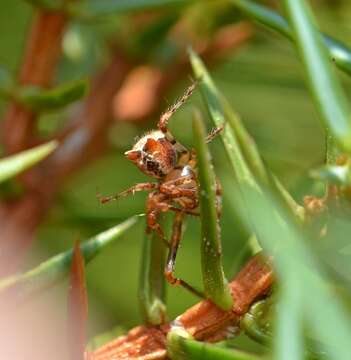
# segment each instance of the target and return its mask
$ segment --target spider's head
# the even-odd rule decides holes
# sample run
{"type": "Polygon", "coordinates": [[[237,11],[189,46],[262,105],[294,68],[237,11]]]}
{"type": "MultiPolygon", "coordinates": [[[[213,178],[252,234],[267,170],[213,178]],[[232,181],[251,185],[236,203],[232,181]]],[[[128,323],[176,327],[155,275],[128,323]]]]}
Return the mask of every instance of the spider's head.
{"type": "Polygon", "coordinates": [[[139,140],[136,143],[130,151],[125,152],[126,157],[130,160],[144,173],[154,178],[161,179],[171,171],[174,169],[177,159],[177,152],[172,143],[168,140],[167,140],[162,132],[157,130],[145,135],[139,140]]]}

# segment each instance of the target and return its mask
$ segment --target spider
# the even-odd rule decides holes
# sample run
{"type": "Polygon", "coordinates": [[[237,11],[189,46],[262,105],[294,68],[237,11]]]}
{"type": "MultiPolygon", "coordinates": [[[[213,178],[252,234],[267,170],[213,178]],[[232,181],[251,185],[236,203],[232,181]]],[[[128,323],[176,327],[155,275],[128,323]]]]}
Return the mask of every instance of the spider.
{"type": "MultiPolygon", "coordinates": [[[[198,216],[198,194],[196,156],[194,149],[189,150],[175,139],[168,128],[168,122],[172,115],[181,107],[194,91],[196,84],[192,83],[181,97],[167,111],[162,114],[158,123],[158,129],[147,133],[137,141],[131,150],[125,152],[126,157],[131,161],[145,174],[157,180],[156,182],[139,183],[116,195],[103,197],[98,195],[102,204],[139,191],[151,191],[148,195],[146,202],[146,214],[147,232],[156,231],[160,237],[169,249],[167,260],[164,271],[166,279],[171,285],[180,285],[203,298],[203,294],[183,280],[174,276],[175,262],[182,233],[183,222],[186,215],[198,216]],[[160,214],[172,210],[175,214],[170,242],[166,239],[163,230],[158,221],[160,214]]],[[[207,136],[206,141],[210,142],[224,127],[220,127],[215,129],[207,136]]],[[[217,181],[216,191],[217,195],[217,206],[219,210],[221,187],[217,181]]]]}

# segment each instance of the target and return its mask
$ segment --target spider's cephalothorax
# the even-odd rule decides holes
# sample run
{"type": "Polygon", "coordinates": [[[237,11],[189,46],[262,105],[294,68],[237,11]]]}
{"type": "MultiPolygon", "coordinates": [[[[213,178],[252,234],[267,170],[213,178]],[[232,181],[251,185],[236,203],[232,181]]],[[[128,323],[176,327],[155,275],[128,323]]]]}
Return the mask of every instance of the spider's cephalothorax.
{"type": "Polygon", "coordinates": [[[162,131],[156,130],[144,135],[141,139],[137,141],[132,150],[126,152],[125,154],[129,160],[136,164],[141,171],[147,175],[159,179],[164,177],[171,172],[176,165],[178,156],[176,149],[172,143],[167,138],[162,131]]]}
{"type": "MultiPolygon", "coordinates": [[[[156,231],[170,249],[165,269],[166,279],[172,284],[180,284],[199,296],[200,293],[184,281],[173,276],[177,250],[181,239],[183,218],[186,214],[197,215],[198,199],[197,174],[194,150],[189,150],[178,142],[172,135],[167,127],[169,119],[193,92],[196,85],[192,84],[180,99],[161,116],[158,125],[158,130],[151,131],[138,140],[130,151],[124,153],[143,173],[158,180],[157,184],[149,182],[137,184],[117,195],[99,198],[104,203],[135,192],[145,190],[152,190],[147,197],[146,210],[147,232],[156,231]],[[158,221],[160,213],[174,211],[175,217],[172,236],[169,242],[165,237],[164,233],[158,221]]],[[[222,128],[217,128],[207,138],[207,142],[211,141],[219,132],[222,128]]],[[[221,190],[218,183],[216,195],[221,196],[221,190]]]]}

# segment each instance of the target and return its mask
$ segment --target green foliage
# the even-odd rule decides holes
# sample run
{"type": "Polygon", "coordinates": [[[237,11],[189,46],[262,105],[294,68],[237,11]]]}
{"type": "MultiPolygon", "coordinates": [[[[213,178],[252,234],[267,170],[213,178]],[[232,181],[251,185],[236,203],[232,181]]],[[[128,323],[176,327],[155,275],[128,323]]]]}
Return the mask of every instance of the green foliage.
{"type": "MultiPolygon", "coordinates": [[[[285,36],[292,40],[293,40],[293,33],[287,20],[276,12],[262,5],[249,0],[229,0],[247,15],[251,17],[256,21],[263,24],[285,36]]],[[[322,38],[328,50],[330,59],[332,59],[339,68],[351,76],[351,50],[342,43],[327,35],[322,34],[322,38]]]]}
{"type": "Polygon", "coordinates": [[[0,183],[12,178],[24,171],[30,168],[41,161],[45,158],[56,149],[58,145],[58,141],[52,141],[45,144],[36,147],[8,157],[0,159],[0,183]]]}
{"type": "Polygon", "coordinates": [[[88,90],[88,81],[83,79],[69,82],[51,89],[47,90],[32,86],[21,87],[15,95],[17,100],[35,111],[40,112],[57,110],[70,104],[84,97],[88,90]]]}
{"type": "MultiPolygon", "coordinates": [[[[35,268],[24,273],[0,280],[0,292],[5,291],[11,288],[18,287],[21,291],[21,297],[26,296],[44,288],[51,286],[68,274],[72,260],[73,251],[72,249],[63,253],[59,254],[44,262],[35,268]]],[[[109,245],[119,238],[124,232],[136,224],[138,217],[134,216],[120,224],[113,227],[93,237],[80,245],[80,249],[86,263],[90,261],[109,245]]]]}
{"type": "MultiPolygon", "coordinates": [[[[276,191],[283,202],[288,206],[298,219],[303,220],[304,216],[303,208],[296,203],[292,197],[276,177],[271,178],[272,176],[267,170],[260,155],[256,144],[245,128],[238,114],[234,112],[223,95],[219,92],[200,58],[192,51],[189,52],[194,73],[199,79],[204,101],[209,111],[212,120],[217,127],[226,124],[222,133],[222,139],[235,176],[238,186],[249,186],[260,192],[260,184],[264,184],[270,186],[276,191]]],[[[242,201],[245,202],[243,196],[238,194],[242,201]]]]}
{"type": "Polygon", "coordinates": [[[338,80],[337,80],[327,56],[327,52],[322,40],[320,33],[317,31],[312,14],[309,8],[303,0],[290,1],[286,0],[284,2],[293,31],[294,38],[302,61],[304,66],[317,109],[318,109],[325,124],[335,138],[336,141],[344,151],[351,152],[351,108],[338,80]]]}
{"type": "Polygon", "coordinates": [[[228,284],[224,274],[222,263],[222,251],[220,227],[219,222],[216,195],[217,184],[209,151],[206,145],[205,138],[205,130],[202,119],[199,113],[195,113],[193,120],[194,143],[197,155],[199,182],[199,191],[201,227],[201,248],[202,270],[203,280],[206,296],[218,306],[225,310],[229,310],[233,307],[233,302],[228,284]]]}
{"type": "Polygon", "coordinates": [[[254,221],[254,227],[258,232],[259,238],[265,249],[275,252],[275,265],[279,280],[282,285],[280,290],[283,301],[280,305],[281,307],[280,313],[284,318],[280,320],[284,328],[280,328],[278,337],[283,342],[288,341],[292,349],[298,352],[302,328],[305,322],[322,341],[324,349],[332,354],[336,359],[343,358],[349,350],[349,344],[347,340],[351,333],[350,321],[345,309],[335,297],[331,289],[326,285],[324,275],[316,255],[309,245],[310,241],[287,212],[268,194],[254,193],[247,188],[246,197],[251,200],[249,204],[250,219],[254,221]],[[289,317],[292,310],[296,313],[294,318],[289,317]],[[333,330],[338,327],[338,336],[333,330]],[[301,314],[305,314],[303,323],[301,314]],[[294,332],[290,333],[292,325],[294,332]],[[290,335],[290,340],[286,339],[290,335]],[[299,316],[295,317],[297,312],[299,316]]]}
{"type": "MultiPolygon", "coordinates": [[[[186,334],[171,333],[168,342],[171,357],[177,359],[288,359],[348,359],[350,355],[350,247],[348,236],[351,230],[349,197],[350,176],[349,161],[336,165],[337,146],[349,153],[351,149],[350,114],[348,102],[332,69],[331,61],[347,75],[351,75],[351,50],[333,37],[349,39],[351,35],[346,15],[351,9],[350,2],[317,0],[313,4],[323,33],[319,33],[310,10],[302,0],[285,1],[286,18],[256,0],[191,1],[179,0],[89,0],[69,2],[66,8],[76,22],[90,20],[79,26],[83,36],[75,41],[90,53],[77,60],[63,59],[57,73],[57,83],[64,83],[74,75],[94,77],[100,70],[96,67],[107,60],[107,48],[118,44],[118,52],[128,48],[132,69],[135,64],[169,72],[169,63],[181,54],[181,47],[200,36],[205,46],[209,38],[191,14],[206,14],[208,24],[234,24],[244,14],[285,36],[276,38],[273,32],[256,31],[253,40],[209,73],[200,57],[191,51],[190,58],[211,121],[216,127],[225,123],[221,138],[224,145],[210,144],[216,174],[224,185],[221,225],[222,259],[226,272],[239,258],[252,239],[257,239],[264,252],[273,254],[277,283],[267,298],[254,305],[241,321],[240,327],[244,334],[231,342],[235,349],[206,344],[185,338],[186,334]],[[322,125],[315,121],[313,110],[300,78],[300,69],[285,37],[297,46],[315,103],[323,120],[322,125]],[[299,204],[306,194],[326,203],[325,213],[314,215],[299,204]],[[324,129],[333,135],[326,165],[324,161],[324,129]],[[324,197],[325,186],[321,181],[339,190],[335,199],[324,197]],[[222,19],[217,8],[228,6],[241,10],[240,14],[228,10],[222,19]],[[267,301],[275,308],[269,319],[263,315],[267,301]],[[210,2],[213,14],[202,10],[210,2]]],[[[23,295],[32,294],[55,283],[67,273],[72,253],[66,239],[72,236],[72,229],[82,232],[88,237],[101,231],[101,224],[117,222],[144,210],[144,199],[140,194],[107,207],[98,207],[94,194],[97,186],[107,192],[119,190],[146,179],[127,163],[122,154],[141,130],[138,124],[119,121],[109,135],[111,142],[105,147],[113,150],[70,180],[60,190],[59,199],[47,221],[39,227],[40,249],[59,254],[28,272],[0,281],[0,292],[19,287],[23,295]]],[[[142,250],[140,240],[144,233],[144,225],[137,226],[135,217],[80,245],[88,260],[129,228],[128,239],[111,247],[89,264],[87,276],[92,306],[91,319],[99,318],[101,322],[93,328],[93,333],[120,323],[123,328],[108,334],[96,346],[125,332],[128,327],[145,322],[158,325],[165,315],[163,266],[166,250],[158,237],[145,237],[142,250]],[[139,267],[141,272],[140,304],[142,309],[142,320],[138,314],[136,280],[139,267]]],[[[86,94],[86,83],[78,81],[49,90],[34,88],[17,89],[9,72],[0,70],[0,100],[16,98],[39,114],[52,110],[42,121],[53,121],[60,126],[67,120],[62,108],[86,94]]],[[[174,115],[171,126],[176,138],[192,147],[195,142],[199,155],[200,185],[211,198],[202,195],[201,202],[207,204],[202,222],[203,232],[214,237],[214,249],[218,249],[219,231],[215,230],[214,176],[203,141],[204,130],[192,142],[189,110],[186,106],[174,115]]],[[[1,62],[8,63],[12,73],[15,64],[20,63],[19,53],[24,42],[24,30],[28,24],[30,11],[16,2],[5,0],[0,17],[1,62]]],[[[197,219],[189,219],[176,268],[191,283],[200,283],[198,246],[199,226],[197,219]]],[[[52,142],[0,160],[0,182],[8,180],[37,163],[55,149],[56,143],[52,142]]],[[[167,311],[168,319],[174,319],[195,301],[190,295],[175,287],[168,298],[167,311]]],[[[222,264],[203,250],[203,260],[215,281],[214,290],[226,288],[222,264]]],[[[36,6],[51,9],[60,8],[63,2],[52,0],[27,0],[36,6]]],[[[181,89],[166,94],[163,85],[157,96],[171,100],[181,89]]],[[[340,73],[346,92],[350,90],[350,78],[340,73]]],[[[141,100],[135,95],[133,106],[138,107],[141,100]]],[[[190,101],[198,102],[195,95],[190,101]]],[[[147,123],[146,129],[155,127],[147,123]]]]}
{"type": "MultiPolygon", "coordinates": [[[[329,329],[341,326],[340,332],[344,340],[350,336],[350,322],[344,318],[346,314],[341,304],[335,301],[331,304],[332,293],[324,286],[324,276],[319,266],[318,261],[308,245],[309,241],[296,223],[292,213],[281,202],[282,194],[286,201],[289,194],[279,189],[280,183],[275,188],[266,177],[266,172],[260,161],[251,161],[260,157],[252,156],[258,152],[243,151],[241,147],[249,147],[251,143],[247,137],[245,141],[239,141],[244,137],[238,133],[238,129],[225,111],[225,104],[200,60],[195,54],[191,52],[191,60],[196,77],[200,80],[204,99],[212,119],[217,125],[225,120],[232,126],[227,130],[228,134],[222,134],[226,150],[234,170],[239,187],[234,192],[245,200],[244,204],[239,202],[238,208],[247,224],[257,236],[264,249],[269,252],[275,254],[276,267],[282,285],[280,290],[281,296],[277,320],[274,346],[276,359],[286,358],[288,351],[290,359],[302,359],[304,355],[303,330],[305,323],[302,318],[304,313],[308,319],[308,325],[323,341],[322,348],[337,358],[344,358],[348,350],[347,342],[339,339],[338,344],[327,339],[334,335],[323,327],[318,327],[317,312],[316,308],[311,310],[313,301],[310,295],[308,300],[301,295],[313,292],[313,299],[318,299],[320,312],[329,303],[329,317],[334,323],[329,329]]],[[[320,75],[313,67],[316,61],[323,69],[323,76],[327,77],[329,82],[324,87],[318,86],[312,82],[316,92],[325,90],[331,97],[323,100],[322,108],[326,100],[339,111],[343,104],[339,102],[339,97],[331,95],[334,86],[339,87],[329,68],[321,46],[315,46],[315,42],[319,41],[316,33],[307,21],[301,25],[306,27],[307,34],[311,35],[310,42],[305,40],[310,38],[304,33],[305,37],[298,38],[303,52],[307,48],[312,51],[306,51],[305,66],[309,69],[313,68],[314,80],[318,81],[320,75]],[[320,56],[318,61],[316,53],[320,56]],[[315,62],[311,62],[310,56],[315,62]]],[[[348,124],[346,112],[342,112],[345,129],[340,130],[340,135],[345,136],[348,124]]],[[[338,118],[330,116],[329,125],[334,127],[334,134],[338,124],[338,118]]],[[[299,20],[304,19],[301,13],[294,14],[299,14],[299,20]]],[[[297,24],[296,28],[301,29],[297,24]]],[[[297,6],[295,1],[293,6],[297,6]]]]}
{"type": "Polygon", "coordinates": [[[242,351],[233,349],[228,349],[207,343],[199,342],[182,336],[176,331],[169,332],[167,344],[169,353],[172,360],[186,360],[184,359],[203,360],[211,359],[218,360],[256,360],[265,359],[262,357],[242,351]]]}
{"type": "Polygon", "coordinates": [[[163,323],[166,317],[165,292],[165,287],[164,266],[166,257],[165,256],[166,249],[165,245],[158,235],[154,232],[150,234],[145,234],[144,239],[141,256],[142,260],[140,269],[139,300],[141,312],[145,323],[155,325],[163,323]]]}
{"type": "MultiPolygon", "coordinates": [[[[223,109],[223,106],[220,99],[221,98],[201,59],[192,51],[190,51],[190,58],[194,73],[197,79],[199,79],[201,89],[205,103],[208,109],[212,120],[216,126],[222,126],[227,123],[227,119],[223,109]]],[[[247,164],[240,147],[231,128],[227,124],[221,133],[221,137],[225,147],[226,152],[229,158],[237,180],[238,184],[248,184],[255,187],[257,186],[256,182],[247,164]]]]}

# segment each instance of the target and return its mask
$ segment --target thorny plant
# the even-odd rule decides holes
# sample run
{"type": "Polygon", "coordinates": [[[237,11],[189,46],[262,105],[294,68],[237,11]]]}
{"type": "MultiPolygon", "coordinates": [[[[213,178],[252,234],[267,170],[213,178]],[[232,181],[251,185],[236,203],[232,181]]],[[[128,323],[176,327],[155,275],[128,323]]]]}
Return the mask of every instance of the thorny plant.
{"type": "MultiPolygon", "coordinates": [[[[306,357],[316,359],[348,359],[350,352],[351,322],[344,304],[349,302],[350,277],[347,231],[335,231],[335,220],[348,230],[351,177],[351,111],[348,101],[331,67],[329,59],[347,74],[351,74],[351,50],[336,40],[318,32],[312,13],[304,0],[282,0],[287,19],[257,2],[249,0],[231,0],[218,2],[158,1],[108,1],[99,3],[64,0],[30,0],[36,11],[17,83],[0,73],[0,95],[11,103],[4,117],[2,137],[7,158],[0,160],[0,182],[9,181],[25,170],[31,169],[17,180],[23,188],[19,195],[10,193],[2,202],[0,216],[2,241],[0,270],[3,275],[11,275],[0,280],[1,339],[0,355],[9,358],[7,349],[18,350],[20,360],[28,356],[25,339],[38,333],[28,328],[41,320],[41,307],[27,323],[18,314],[39,291],[55,283],[71,269],[70,289],[68,299],[69,354],[71,359],[111,360],[116,359],[240,359],[259,360],[267,358],[301,360],[306,357]],[[138,221],[137,215],[101,233],[71,250],[56,256],[27,272],[14,275],[25,249],[34,238],[33,233],[53,203],[54,196],[67,176],[104,150],[105,135],[110,126],[110,105],[117,97],[119,106],[114,112],[118,118],[141,120],[158,113],[163,93],[187,70],[188,59],[183,50],[179,51],[167,68],[155,70],[147,61],[141,66],[141,59],[156,37],[158,43],[169,39],[182,45],[184,32],[194,45],[188,56],[205,103],[216,130],[206,137],[201,112],[194,111],[193,126],[195,150],[186,148],[174,138],[168,128],[168,120],[194,90],[194,85],[190,86],[182,98],[160,117],[158,129],[145,134],[126,155],[142,172],[159,182],[139,184],[115,196],[100,199],[105,202],[142,190],[150,190],[146,205],[147,231],[156,236],[163,248],[145,252],[145,285],[151,296],[144,305],[162,316],[145,318],[145,323],[93,350],[86,348],[87,298],[83,265],[138,221]],[[313,178],[326,184],[324,194],[306,195],[303,206],[298,204],[267,166],[253,140],[223,94],[219,91],[198,54],[208,61],[215,60],[250,37],[252,28],[246,23],[227,28],[216,22],[216,16],[226,14],[232,6],[290,39],[297,47],[317,109],[327,131],[326,164],[312,171],[313,178]],[[30,149],[26,149],[48,139],[39,137],[36,131],[37,120],[42,112],[57,110],[82,97],[86,90],[86,82],[78,81],[48,89],[60,59],[62,38],[70,21],[91,21],[96,15],[156,7],[167,7],[174,3],[195,5],[188,19],[201,9],[200,24],[207,17],[214,21],[210,41],[196,37],[197,26],[187,28],[187,21],[172,16],[168,20],[130,16],[132,26],[138,28],[135,42],[141,47],[132,51],[120,36],[112,47],[115,54],[110,64],[95,76],[90,94],[83,103],[81,115],[75,115],[64,130],[51,135],[56,140],[30,149]],[[175,258],[182,235],[182,222],[186,215],[201,216],[201,260],[205,299],[171,321],[167,322],[163,293],[164,272],[169,283],[180,284],[199,295],[198,291],[183,280],[174,277],[175,258]],[[207,144],[217,133],[221,137],[231,170],[229,193],[240,216],[241,225],[246,228],[246,264],[228,285],[222,268],[219,219],[221,191],[213,171],[207,144]],[[137,113],[133,112],[137,96],[133,92],[136,75],[146,68],[154,77],[144,85],[144,94],[152,93],[150,104],[137,113]],[[266,347],[259,355],[240,351],[237,343],[227,342],[228,338],[237,336],[241,331],[266,347]],[[172,235],[169,241],[159,222],[162,212],[175,212],[172,235]],[[170,250],[165,269],[158,268],[164,245],[170,250]],[[210,343],[227,340],[221,348],[210,343]],[[18,334],[23,328],[25,333],[23,340],[18,334]]],[[[33,347],[36,359],[56,356],[60,360],[67,357],[58,352],[46,354],[41,344],[33,347]]],[[[51,328],[42,327],[42,332],[50,332],[51,328]]]]}

